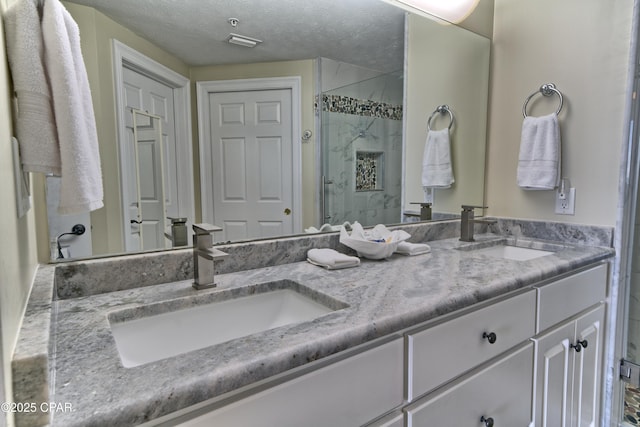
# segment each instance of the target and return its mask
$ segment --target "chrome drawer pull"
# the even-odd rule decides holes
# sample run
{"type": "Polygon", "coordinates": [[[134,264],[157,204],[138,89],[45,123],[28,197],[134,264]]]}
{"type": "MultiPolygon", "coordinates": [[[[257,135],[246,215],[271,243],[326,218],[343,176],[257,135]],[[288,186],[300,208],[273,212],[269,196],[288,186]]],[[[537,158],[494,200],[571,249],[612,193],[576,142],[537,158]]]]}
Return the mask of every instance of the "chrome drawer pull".
{"type": "Polygon", "coordinates": [[[581,340],[583,341],[578,340],[576,344],[571,344],[570,347],[571,348],[575,349],[576,352],[580,352],[582,349],[583,348],[587,348],[588,344],[588,341],[586,340],[581,340]]]}
{"type": "Polygon", "coordinates": [[[480,421],[484,423],[486,427],[493,427],[494,425],[494,419],[490,417],[488,418],[483,417],[485,416],[481,416],[480,421]]]}
{"type": "Polygon", "coordinates": [[[484,332],[482,336],[483,339],[487,339],[490,344],[494,344],[497,340],[497,335],[493,332],[489,332],[491,333],[484,332]]]}

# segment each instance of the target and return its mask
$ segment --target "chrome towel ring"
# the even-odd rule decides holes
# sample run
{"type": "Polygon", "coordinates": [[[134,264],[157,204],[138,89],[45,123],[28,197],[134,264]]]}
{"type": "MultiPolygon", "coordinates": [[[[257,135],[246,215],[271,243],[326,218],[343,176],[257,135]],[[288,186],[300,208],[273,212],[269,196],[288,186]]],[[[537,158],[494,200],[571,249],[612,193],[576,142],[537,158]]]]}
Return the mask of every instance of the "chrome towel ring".
{"type": "Polygon", "coordinates": [[[454,117],[453,114],[448,105],[440,105],[436,107],[436,108],[429,117],[428,120],[427,126],[429,131],[431,131],[431,126],[430,126],[432,118],[437,114],[444,114],[448,113],[450,118],[450,123],[447,129],[451,129],[452,126],[454,121],[454,117]]]}
{"type": "Polygon", "coordinates": [[[535,95],[539,93],[546,97],[551,96],[554,94],[557,94],[559,98],[559,106],[556,112],[556,115],[559,114],[562,109],[563,105],[563,97],[561,92],[557,89],[553,83],[549,83],[547,84],[543,84],[538,91],[535,92],[528,96],[525,101],[522,109],[523,117],[526,118],[527,116],[526,109],[529,102],[535,95]]]}

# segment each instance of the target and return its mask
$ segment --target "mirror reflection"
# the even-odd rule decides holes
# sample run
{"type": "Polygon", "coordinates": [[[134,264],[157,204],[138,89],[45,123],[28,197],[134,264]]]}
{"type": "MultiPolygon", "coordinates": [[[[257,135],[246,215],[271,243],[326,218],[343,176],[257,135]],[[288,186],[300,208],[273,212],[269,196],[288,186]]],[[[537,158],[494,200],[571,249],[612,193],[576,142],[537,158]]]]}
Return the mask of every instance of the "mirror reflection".
{"type": "MultiPolygon", "coordinates": [[[[335,8],[297,2],[295,13],[304,29],[290,25],[286,31],[272,22],[280,12],[257,1],[223,2],[204,11],[201,4],[195,6],[201,15],[221,17],[208,30],[208,44],[197,44],[202,33],[192,21],[187,31],[179,28],[193,2],[165,5],[152,15],[145,12],[140,2],[80,0],[64,3],[79,25],[94,100],[104,173],[105,208],[79,217],[56,216],[55,209],[49,209],[50,242],[57,230],[67,231],[80,222],[91,231],[62,243],[66,254],[73,258],[181,246],[172,239],[172,219],[187,219],[188,230],[193,222],[210,222],[229,230],[229,235],[215,237],[218,241],[272,236],[291,233],[272,226],[265,234],[243,233],[240,221],[208,214],[207,207],[216,193],[239,199],[237,176],[224,181],[220,175],[225,167],[212,165],[212,155],[203,148],[205,130],[211,124],[203,113],[198,85],[210,82],[296,77],[300,79],[297,127],[290,140],[298,150],[299,165],[291,174],[299,202],[278,210],[281,215],[299,218],[291,232],[302,233],[306,229],[357,220],[366,225],[419,219],[419,207],[410,203],[425,201],[411,162],[422,156],[427,116],[420,108],[432,109],[435,102],[451,102],[456,108],[473,112],[474,120],[486,122],[486,109],[474,109],[483,101],[464,107],[477,93],[435,96],[433,101],[426,99],[435,88],[424,88],[425,81],[454,92],[460,83],[479,70],[481,78],[488,77],[488,62],[471,63],[481,55],[488,59],[489,40],[466,30],[412,15],[410,19],[434,28],[427,41],[408,25],[408,58],[404,59],[404,12],[386,3],[356,0],[336,2],[335,8]],[[152,144],[145,146],[147,157],[134,163],[132,120],[138,114],[159,117],[163,148],[150,155],[152,144]],[[430,77],[436,55],[454,52],[460,45],[449,41],[453,31],[459,39],[484,40],[454,57],[456,63],[472,49],[481,49],[449,76],[430,77]],[[246,35],[266,34],[269,27],[289,36],[288,42],[271,43],[271,34],[255,49],[226,44],[226,34],[233,32],[227,17],[237,16],[246,35]],[[140,220],[143,190],[155,195],[164,187],[165,217],[140,220]],[[156,33],[149,33],[150,22],[135,13],[145,14],[158,21],[156,33]],[[141,192],[135,186],[142,167],[155,172],[141,179],[141,192]],[[147,83],[158,83],[170,92],[160,96],[147,83]],[[263,48],[277,44],[281,51],[266,57],[263,48]],[[428,65],[423,70],[410,68],[420,56],[428,65]],[[160,152],[164,157],[163,167],[154,169],[160,152]],[[356,111],[344,109],[346,103],[356,103],[356,111]],[[434,43],[439,51],[423,52],[434,43]],[[326,38],[336,32],[341,42],[326,38]],[[159,39],[162,32],[168,40],[164,46],[159,39]],[[385,111],[382,115],[372,114],[371,109],[385,111]],[[137,82],[140,77],[151,82],[137,82]]],[[[462,192],[467,182],[483,182],[484,154],[456,152],[456,141],[460,135],[471,135],[484,151],[484,132],[462,120],[452,135],[453,165],[465,159],[478,165],[454,167],[463,170],[481,170],[469,179],[461,172],[449,194],[435,195],[434,212],[457,214],[461,203],[482,203],[483,188],[462,192]],[[466,197],[454,209],[437,203],[455,199],[461,191],[466,197]]],[[[239,161],[240,146],[220,143],[215,147],[239,161]]],[[[275,158],[271,148],[268,159],[272,164],[282,160],[275,158]]],[[[269,179],[258,179],[258,183],[269,183],[269,179]]]]}

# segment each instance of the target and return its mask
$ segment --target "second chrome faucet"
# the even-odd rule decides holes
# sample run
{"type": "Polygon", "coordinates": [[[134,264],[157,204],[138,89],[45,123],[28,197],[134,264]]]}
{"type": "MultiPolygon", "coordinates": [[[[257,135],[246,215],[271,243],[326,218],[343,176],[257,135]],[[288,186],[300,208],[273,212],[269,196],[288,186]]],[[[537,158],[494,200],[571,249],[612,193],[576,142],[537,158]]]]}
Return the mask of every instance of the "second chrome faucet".
{"type": "Polygon", "coordinates": [[[227,256],[227,254],[217,249],[213,248],[213,232],[222,230],[222,228],[209,224],[203,223],[198,224],[193,224],[193,246],[194,278],[193,287],[198,290],[217,286],[214,279],[215,269],[215,261],[227,256]]]}
{"type": "Polygon", "coordinates": [[[474,242],[474,223],[495,224],[497,221],[489,220],[481,220],[475,219],[475,209],[486,209],[486,206],[462,205],[461,220],[461,226],[460,241],[469,242],[474,242]]]}

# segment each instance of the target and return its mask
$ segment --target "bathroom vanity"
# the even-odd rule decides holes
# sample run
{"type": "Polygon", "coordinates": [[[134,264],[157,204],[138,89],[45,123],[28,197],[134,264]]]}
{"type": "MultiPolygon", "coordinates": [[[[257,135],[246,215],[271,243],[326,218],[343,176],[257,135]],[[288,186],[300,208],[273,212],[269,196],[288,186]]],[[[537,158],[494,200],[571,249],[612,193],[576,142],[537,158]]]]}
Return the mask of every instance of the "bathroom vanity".
{"type": "MultiPolygon", "coordinates": [[[[13,363],[17,401],[69,402],[73,410],[39,414],[16,414],[20,425],[157,425],[349,425],[393,426],[460,425],[539,425],[544,416],[550,426],[562,420],[598,418],[602,372],[604,320],[609,279],[608,260],[613,254],[606,231],[603,238],[575,238],[552,242],[537,237],[515,240],[505,232],[506,222],[495,225],[494,233],[476,234],[476,242],[461,242],[454,235],[458,221],[403,226],[417,241],[429,241],[432,253],[413,257],[395,255],[384,261],[363,261],[360,267],[331,271],[301,261],[300,245],[319,246],[320,240],[306,237],[288,239],[298,251],[290,257],[266,260],[261,267],[217,272],[218,288],[196,291],[188,281],[167,273],[164,282],[140,287],[124,277],[110,290],[91,283],[105,263],[113,277],[114,265],[144,264],[147,277],[135,271],[126,275],[148,280],[151,266],[169,271],[184,268],[188,253],[174,253],[172,261],[160,262],[159,253],[44,267],[36,280],[13,363]],[[112,330],[115,325],[206,306],[224,312],[220,304],[286,289],[327,308],[316,315],[181,353],[135,364],[126,363],[112,330]]],[[[237,320],[225,323],[225,319],[191,325],[188,330],[235,331],[237,320]]],[[[231,245],[222,247],[233,265],[235,255],[249,250],[231,245]]],[[[173,338],[159,347],[181,347],[180,339],[173,338]]],[[[154,345],[142,334],[142,347],[154,345]]]]}

